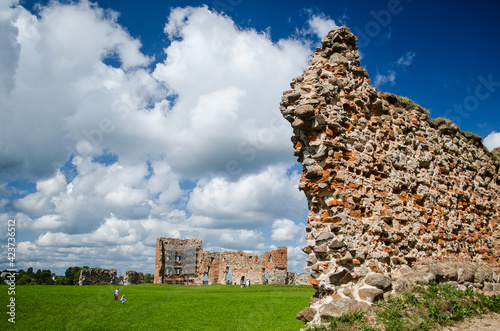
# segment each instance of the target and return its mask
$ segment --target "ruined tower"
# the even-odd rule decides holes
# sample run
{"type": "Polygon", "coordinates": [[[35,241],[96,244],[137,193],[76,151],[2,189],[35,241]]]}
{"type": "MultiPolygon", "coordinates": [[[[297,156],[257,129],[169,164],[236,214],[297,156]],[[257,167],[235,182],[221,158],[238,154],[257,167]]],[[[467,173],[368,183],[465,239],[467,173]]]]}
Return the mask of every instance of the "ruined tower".
{"type": "Polygon", "coordinates": [[[173,238],[157,238],[156,258],[154,280],[155,283],[179,284],[192,285],[201,285],[203,281],[203,252],[201,239],[185,239],[185,240],[173,238]]]}

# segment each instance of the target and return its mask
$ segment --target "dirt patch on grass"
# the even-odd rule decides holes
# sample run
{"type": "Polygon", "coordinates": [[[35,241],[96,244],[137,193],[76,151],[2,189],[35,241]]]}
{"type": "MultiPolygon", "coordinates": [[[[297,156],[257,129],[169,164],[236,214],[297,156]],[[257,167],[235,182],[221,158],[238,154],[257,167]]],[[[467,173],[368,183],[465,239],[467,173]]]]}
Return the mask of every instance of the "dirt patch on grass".
{"type": "Polygon", "coordinates": [[[442,327],[435,329],[441,331],[463,331],[467,330],[482,331],[496,331],[500,330],[500,314],[496,313],[490,313],[492,314],[482,315],[483,316],[467,319],[452,326],[442,327]]]}

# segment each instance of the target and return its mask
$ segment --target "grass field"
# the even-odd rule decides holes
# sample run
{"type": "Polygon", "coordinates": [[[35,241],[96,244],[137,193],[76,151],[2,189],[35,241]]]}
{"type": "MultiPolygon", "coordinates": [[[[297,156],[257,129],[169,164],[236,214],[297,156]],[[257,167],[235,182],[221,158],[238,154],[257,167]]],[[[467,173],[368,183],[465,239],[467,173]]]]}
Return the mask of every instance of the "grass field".
{"type": "Polygon", "coordinates": [[[0,286],[0,297],[2,316],[0,322],[0,330],[162,330],[298,330],[304,326],[303,322],[295,319],[296,314],[307,305],[314,291],[311,287],[301,286],[285,286],[263,285],[246,288],[228,285],[194,286],[144,284],[142,285],[120,286],[120,295],[125,294],[127,300],[124,305],[113,299],[114,286],[17,286],[15,295],[16,303],[16,325],[7,322],[8,286],[0,286]]]}

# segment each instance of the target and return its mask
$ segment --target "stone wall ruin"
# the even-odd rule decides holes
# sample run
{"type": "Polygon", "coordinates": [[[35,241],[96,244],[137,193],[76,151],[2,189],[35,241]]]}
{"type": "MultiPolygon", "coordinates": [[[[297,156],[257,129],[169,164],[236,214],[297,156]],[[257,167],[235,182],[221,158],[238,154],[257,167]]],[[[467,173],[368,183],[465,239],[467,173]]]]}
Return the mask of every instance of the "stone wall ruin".
{"type": "Polygon", "coordinates": [[[126,272],[123,279],[123,285],[135,285],[144,283],[144,275],[142,272],[138,272],[130,270],[126,272]]]}
{"type": "Polygon", "coordinates": [[[192,239],[158,238],[157,245],[154,283],[201,285],[205,276],[208,284],[226,284],[229,271],[232,275],[233,282],[239,283],[248,280],[253,284],[264,284],[267,278],[269,284],[285,284],[287,276],[287,247],[282,247],[261,255],[242,252],[227,252],[219,253],[203,252],[201,239],[192,239]]]}
{"type": "Polygon", "coordinates": [[[120,284],[120,280],[117,276],[117,270],[115,269],[86,268],[85,269],[81,269],[80,273],[79,282],[79,286],[88,285],[101,285],[120,284]]]}
{"type": "Polygon", "coordinates": [[[293,80],[290,91],[284,92],[280,108],[283,116],[292,124],[294,153],[303,167],[299,188],[307,197],[309,210],[306,230],[307,245],[302,249],[308,254],[306,270],[311,274],[310,283],[317,289],[309,306],[299,313],[298,318],[311,325],[346,312],[364,310],[385,293],[409,286],[408,282],[447,281],[477,290],[498,290],[500,245],[500,187],[498,149],[490,153],[482,146],[481,138],[473,134],[461,132],[455,124],[445,119],[430,119],[426,110],[406,98],[379,92],[369,84],[368,72],[360,66],[355,37],[346,27],[333,29],[323,40],[303,74],[293,80]]]}

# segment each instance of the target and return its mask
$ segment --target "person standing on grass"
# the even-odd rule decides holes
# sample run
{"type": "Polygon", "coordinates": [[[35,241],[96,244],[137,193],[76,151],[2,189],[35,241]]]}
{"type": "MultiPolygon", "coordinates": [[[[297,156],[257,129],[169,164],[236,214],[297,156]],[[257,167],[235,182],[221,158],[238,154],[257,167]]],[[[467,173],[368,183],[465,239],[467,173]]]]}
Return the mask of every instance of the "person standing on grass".
{"type": "Polygon", "coordinates": [[[121,304],[124,304],[125,300],[126,302],[125,296],[124,294],[121,298],[121,304]]]}
{"type": "Polygon", "coordinates": [[[119,289],[120,288],[116,287],[114,293],[115,300],[116,302],[119,298],[119,289]]]}

